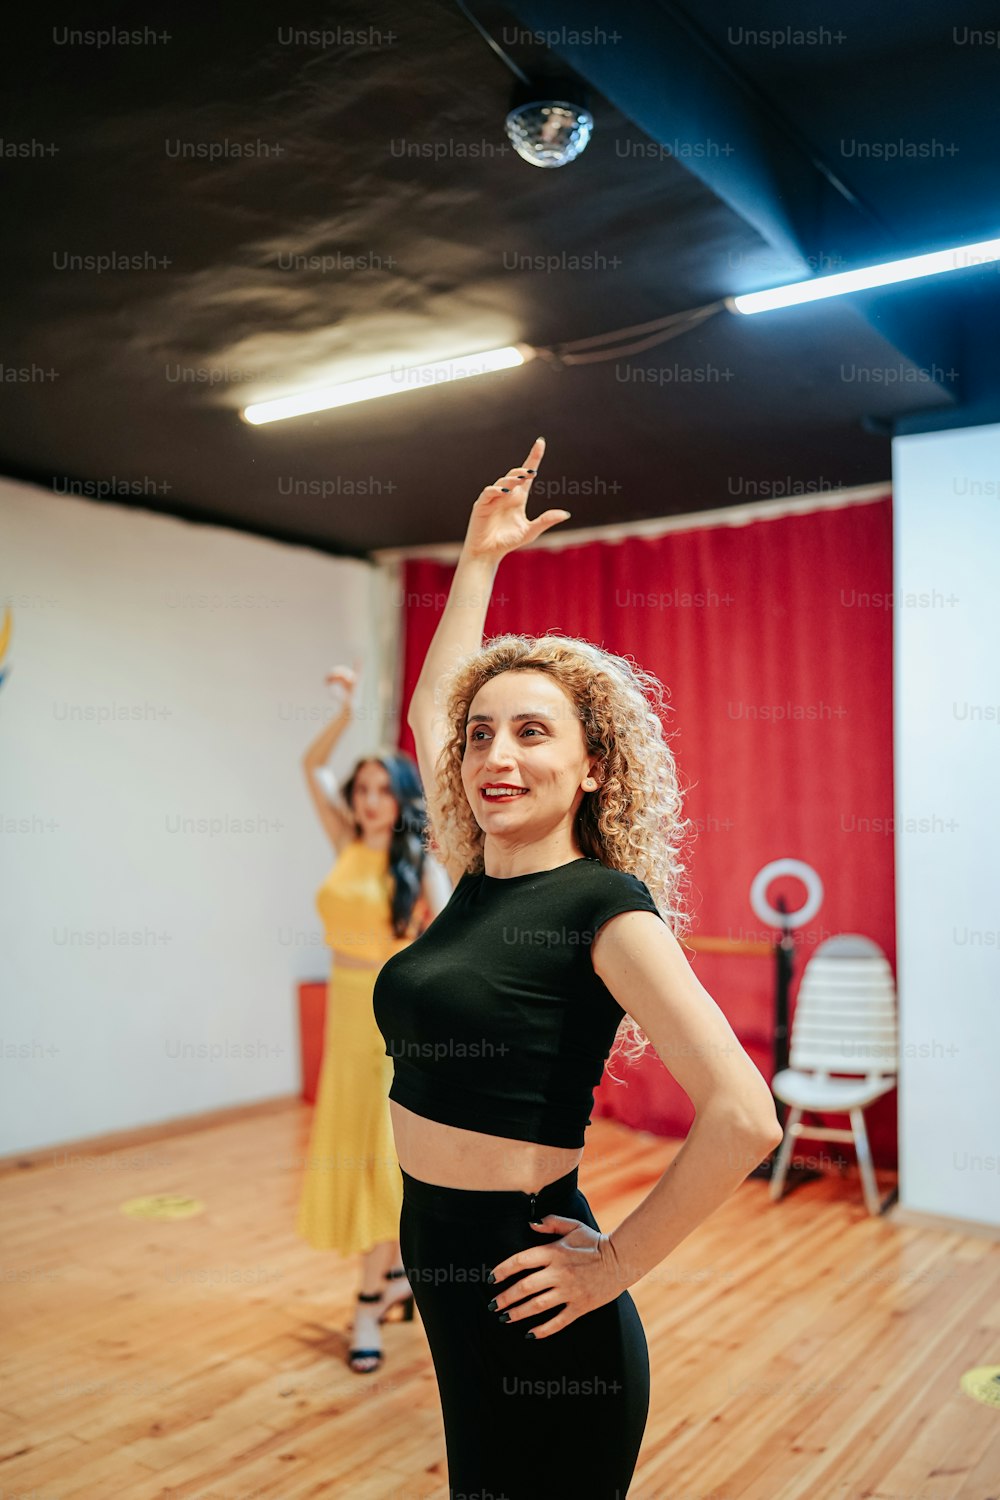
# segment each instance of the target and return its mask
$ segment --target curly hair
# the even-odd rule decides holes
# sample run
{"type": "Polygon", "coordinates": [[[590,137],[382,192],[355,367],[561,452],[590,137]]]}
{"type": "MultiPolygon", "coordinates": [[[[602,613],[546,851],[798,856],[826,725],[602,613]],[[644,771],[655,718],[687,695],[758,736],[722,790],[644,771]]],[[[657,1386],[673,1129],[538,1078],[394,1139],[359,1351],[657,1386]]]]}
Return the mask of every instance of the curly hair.
{"type": "MultiPolygon", "coordinates": [[[[539,637],[505,632],[486,641],[478,652],[466,657],[440,683],[445,719],[444,740],[436,764],[437,783],[436,816],[429,819],[426,835],[429,847],[449,850],[469,873],[483,872],[485,836],[468,801],[462,778],[468,712],[475,696],[488,681],[503,672],[535,670],[548,673],[572,700],[581,722],[588,754],[602,757],[605,778],[596,791],[585,793],[576,815],[575,832],[581,851],[611,868],[633,874],[647,885],[659,912],[678,938],[689,922],[680,895],[687,878],[680,851],[693,826],[681,813],[682,796],[674,757],[663,728],[664,688],[657,678],[640,667],[585,640],[550,633],[539,637]]],[[[630,1063],[643,1055],[650,1042],[632,1016],[625,1013],[614,1042],[630,1063]]]]}

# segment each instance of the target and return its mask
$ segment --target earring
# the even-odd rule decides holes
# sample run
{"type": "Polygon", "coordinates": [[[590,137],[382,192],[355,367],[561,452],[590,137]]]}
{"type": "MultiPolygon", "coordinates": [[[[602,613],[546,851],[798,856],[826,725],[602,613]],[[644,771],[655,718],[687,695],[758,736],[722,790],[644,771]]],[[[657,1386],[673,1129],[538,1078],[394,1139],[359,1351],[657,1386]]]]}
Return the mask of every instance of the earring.
{"type": "Polygon", "coordinates": [[[583,785],[584,789],[591,790],[595,788],[597,784],[593,778],[588,777],[584,780],[583,785]]]}

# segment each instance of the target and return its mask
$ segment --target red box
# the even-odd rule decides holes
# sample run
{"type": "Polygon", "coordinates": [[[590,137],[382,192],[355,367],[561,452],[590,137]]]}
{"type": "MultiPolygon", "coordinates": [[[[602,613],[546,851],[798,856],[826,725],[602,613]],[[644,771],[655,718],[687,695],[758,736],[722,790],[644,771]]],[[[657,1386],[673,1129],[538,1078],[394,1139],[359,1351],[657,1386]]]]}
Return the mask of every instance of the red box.
{"type": "Polygon", "coordinates": [[[323,1052],[327,996],[327,980],[301,982],[298,987],[298,1000],[302,1087],[302,1099],[308,1103],[315,1103],[323,1052]]]}

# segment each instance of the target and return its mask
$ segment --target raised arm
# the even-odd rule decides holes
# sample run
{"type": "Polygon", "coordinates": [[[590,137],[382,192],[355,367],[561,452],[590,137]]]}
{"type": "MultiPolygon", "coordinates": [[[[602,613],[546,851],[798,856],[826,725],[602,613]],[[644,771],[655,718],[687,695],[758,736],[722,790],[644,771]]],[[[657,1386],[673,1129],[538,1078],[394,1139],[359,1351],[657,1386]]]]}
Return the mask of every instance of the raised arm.
{"type": "Polygon", "coordinates": [[[353,695],[357,679],[358,663],[354,670],[340,665],[327,675],[326,682],[339,684],[343,692],[343,702],[338,712],[308,747],[301,758],[310,796],[321,823],[338,853],[356,836],[353,814],[333,781],[333,774],[326,765],[327,759],[353,716],[353,695]]]}
{"type": "MultiPolygon", "coordinates": [[[[465,658],[481,648],[485,620],[497,568],[503,555],[531,542],[553,525],[570,517],[568,511],[552,509],[530,522],[526,517],[526,503],[545,450],[544,438],[537,439],[523,465],[515,468],[483,490],[474,504],[450,593],[407,709],[407,721],[415,740],[418,763],[430,817],[436,823],[438,800],[437,761],[448,734],[443,704],[438,701],[439,683],[465,658]]],[[[438,852],[454,884],[464,872],[447,849],[438,852]]]]}

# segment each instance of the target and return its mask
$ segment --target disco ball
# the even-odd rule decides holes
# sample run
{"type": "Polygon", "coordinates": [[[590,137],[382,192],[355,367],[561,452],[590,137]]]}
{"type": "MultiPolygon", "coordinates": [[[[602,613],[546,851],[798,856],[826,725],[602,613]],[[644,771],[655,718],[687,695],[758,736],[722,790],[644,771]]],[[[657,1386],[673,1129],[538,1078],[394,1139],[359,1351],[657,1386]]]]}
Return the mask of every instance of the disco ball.
{"type": "Polygon", "coordinates": [[[515,150],[527,163],[544,168],[561,167],[576,159],[586,147],[590,139],[594,122],[591,113],[582,106],[561,100],[536,100],[512,108],[505,121],[506,131],[515,150]]]}

